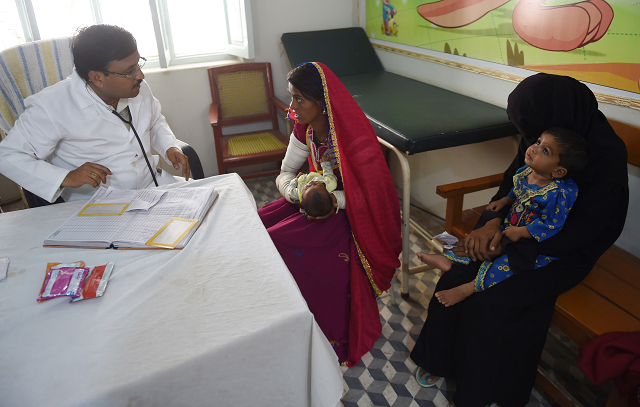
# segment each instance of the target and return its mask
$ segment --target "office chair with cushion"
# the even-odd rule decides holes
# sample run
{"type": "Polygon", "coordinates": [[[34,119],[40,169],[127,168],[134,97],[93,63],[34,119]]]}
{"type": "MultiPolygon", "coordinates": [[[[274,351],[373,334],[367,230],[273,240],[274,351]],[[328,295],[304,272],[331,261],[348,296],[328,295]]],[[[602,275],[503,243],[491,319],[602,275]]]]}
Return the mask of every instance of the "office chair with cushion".
{"type": "MultiPolygon", "coordinates": [[[[25,110],[24,100],[29,96],[37,93],[46,87],[54,84],[68,77],[73,71],[73,57],[71,51],[71,37],[65,37],[31,42],[0,51],[0,129],[7,134],[21,113],[25,110]]],[[[199,179],[204,178],[201,162],[193,148],[180,140],[184,154],[188,157],[193,179],[199,179]]],[[[25,203],[29,207],[35,207],[49,205],[50,203],[25,189],[21,189],[25,203]]],[[[64,202],[60,199],[56,203],[64,202]]]]}
{"type": "MultiPolygon", "coordinates": [[[[219,174],[223,174],[232,168],[283,160],[289,139],[279,131],[276,108],[286,112],[288,105],[274,96],[271,68],[269,63],[250,63],[210,68],[208,72],[213,103],[210,105],[209,116],[214,135],[219,174]],[[222,127],[271,121],[271,129],[234,134],[223,134],[222,127]]],[[[279,168],[275,170],[242,174],[243,178],[248,178],[279,174],[279,168]]]]}

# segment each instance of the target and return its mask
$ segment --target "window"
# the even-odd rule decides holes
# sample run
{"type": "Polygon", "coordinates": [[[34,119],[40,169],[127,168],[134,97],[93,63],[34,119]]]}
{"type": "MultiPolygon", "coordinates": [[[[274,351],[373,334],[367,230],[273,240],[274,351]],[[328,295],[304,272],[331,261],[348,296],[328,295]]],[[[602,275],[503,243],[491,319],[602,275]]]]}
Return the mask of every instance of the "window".
{"type": "Polygon", "coordinates": [[[137,40],[139,53],[149,60],[148,66],[162,66],[226,59],[231,55],[249,58],[254,57],[250,5],[251,0],[0,0],[0,50],[31,41],[72,35],[79,26],[106,23],[120,26],[131,32],[137,40]]]}

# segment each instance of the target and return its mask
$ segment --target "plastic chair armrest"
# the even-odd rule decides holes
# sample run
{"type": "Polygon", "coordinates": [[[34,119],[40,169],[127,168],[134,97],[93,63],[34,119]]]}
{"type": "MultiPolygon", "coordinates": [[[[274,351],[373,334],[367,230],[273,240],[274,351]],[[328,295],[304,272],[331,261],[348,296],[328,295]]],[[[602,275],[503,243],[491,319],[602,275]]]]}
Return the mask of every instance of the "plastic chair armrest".
{"type": "Polygon", "coordinates": [[[198,155],[193,147],[181,140],[177,140],[183,152],[187,157],[189,161],[189,165],[191,170],[191,175],[193,179],[204,179],[204,174],[201,162],[198,155]]]}

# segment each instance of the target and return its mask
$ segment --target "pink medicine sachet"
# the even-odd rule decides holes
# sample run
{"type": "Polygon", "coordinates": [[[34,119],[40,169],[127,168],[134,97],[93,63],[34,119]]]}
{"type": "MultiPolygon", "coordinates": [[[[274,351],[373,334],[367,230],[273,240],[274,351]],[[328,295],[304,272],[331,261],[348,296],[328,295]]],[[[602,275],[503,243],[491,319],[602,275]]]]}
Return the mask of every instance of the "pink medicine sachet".
{"type": "MultiPolygon", "coordinates": [[[[47,300],[51,298],[44,298],[40,299],[45,289],[49,279],[49,275],[51,270],[56,268],[69,267],[84,267],[85,263],[82,261],[76,261],[78,262],[69,263],[65,264],[56,262],[52,263],[47,263],[46,271],[45,274],[45,278],[42,285],[37,301],[40,302],[47,300]]],[[[55,297],[50,297],[53,298],[55,297]]]]}
{"type": "Polygon", "coordinates": [[[40,295],[36,301],[41,302],[53,298],[64,296],[68,296],[73,297],[78,296],[89,270],[87,267],[80,267],[68,265],[51,266],[47,271],[40,295]]]}

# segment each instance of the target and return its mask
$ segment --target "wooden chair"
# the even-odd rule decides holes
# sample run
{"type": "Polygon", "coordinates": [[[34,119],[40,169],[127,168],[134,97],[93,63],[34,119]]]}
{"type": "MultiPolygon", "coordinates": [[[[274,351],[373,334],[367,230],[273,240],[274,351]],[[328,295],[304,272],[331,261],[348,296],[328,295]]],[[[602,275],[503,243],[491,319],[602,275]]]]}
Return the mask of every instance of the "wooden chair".
{"type": "MultiPolygon", "coordinates": [[[[612,246],[600,258],[590,273],[580,284],[559,296],[556,302],[552,323],[577,344],[582,345],[602,334],[615,331],[632,332],[640,331],[640,259],[616,246],[612,246]]],[[[476,179],[438,186],[436,193],[447,200],[445,230],[461,239],[472,230],[484,210],[485,206],[462,210],[464,195],[502,185],[503,173],[476,179]]],[[[629,164],[640,167],[640,128],[610,119],[609,123],[626,144],[629,164]]],[[[536,383],[562,407],[583,406],[539,365],[536,383]]],[[[607,403],[607,407],[622,406],[627,402],[620,397],[614,386],[607,403]]]]}
{"type": "MultiPolygon", "coordinates": [[[[228,169],[283,160],[288,144],[288,138],[279,131],[276,108],[286,112],[288,105],[274,96],[271,68],[269,63],[252,63],[250,64],[239,64],[210,68],[208,72],[212,98],[209,114],[209,118],[214,135],[219,174],[225,174],[228,169]],[[223,134],[223,127],[230,126],[263,123],[271,121],[271,128],[266,130],[257,130],[234,134],[223,134]]],[[[241,174],[245,178],[258,177],[279,174],[279,168],[274,170],[241,174]]]]}

